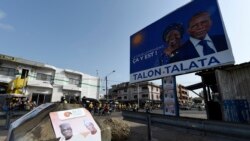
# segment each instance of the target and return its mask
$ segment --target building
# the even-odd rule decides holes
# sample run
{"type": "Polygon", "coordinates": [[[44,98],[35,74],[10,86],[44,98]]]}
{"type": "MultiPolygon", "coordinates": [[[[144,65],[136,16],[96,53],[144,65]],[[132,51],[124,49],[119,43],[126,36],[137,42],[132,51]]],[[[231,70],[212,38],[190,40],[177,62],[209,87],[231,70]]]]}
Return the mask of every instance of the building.
{"type": "Polygon", "coordinates": [[[109,89],[109,99],[117,100],[120,102],[126,103],[129,102],[138,102],[138,97],[140,106],[143,106],[146,102],[159,103],[160,103],[160,90],[161,92],[160,86],[155,84],[151,82],[143,82],[135,84],[130,84],[129,82],[126,82],[115,85],[112,85],[112,87],[113,88],[109,89]]]}
{"type": "Polygon", "coordinates": [[[99,97],[100,78],[82,73],[77,71],[65,69],[57,68],[54,66],[21,58],[4,55],[0,54],[0,93],[2,94],[6,93],[9,85],[13,85],[10,82],[18,77],[24,78],[23,77],[28,78],[27,83],[24,88],[20,91],[29,98],[36,102],[37,104],[41,104],[47,102],[51,102],[60,101],[63,95],[69,103],[72,100],[79,100],[84,96],[89,98],[93,98],[98,99],[99,97]]]}
{"type": "Polygon", "coordinates": [[[189,105],[190,101],[191,102],[189,98],[189,94],[188,91],[183,85],[179,84],[178,84],[176,88],[177,92],[178,101],[180,105],[189,105]]]}
{"type": "MultiPolygon", "coordinates": [[[[161,101],[160,94],[162,90],[161,89],[161,85],[157,85],[151,82],[143,82],[135,84],[130,84],[129,82],[126,82],[115,85],[112,85],[112,87],[113,88],[109,89],[109,99],[121,101],[119,102],[138,102],[138,95],[139,97],[139,102],[141,103],[140,105],[146,103],[144,102],[150,101],[154,103],[160,103],[161,101]]],[[[180,105],[186,105],[190,104],[191,100],[189,97],[189,94],[187,89],[182,85],[178,84],[176,88],[177,92],[178,101],[180,105]]]]}

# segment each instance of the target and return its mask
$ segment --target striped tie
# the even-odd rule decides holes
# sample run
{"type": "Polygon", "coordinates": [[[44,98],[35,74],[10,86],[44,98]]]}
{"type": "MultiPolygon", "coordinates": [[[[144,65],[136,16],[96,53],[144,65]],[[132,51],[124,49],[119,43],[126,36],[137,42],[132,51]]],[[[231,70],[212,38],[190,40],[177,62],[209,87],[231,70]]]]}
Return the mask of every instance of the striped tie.
{"type": "Polygon", "coordinates": [[[215,53],[215,51],[209,47],[206,40],[202,40],[198,43],[202,46],[203,46],[203,54],[204,56],[207,55],[214,53],[215,53]]]}

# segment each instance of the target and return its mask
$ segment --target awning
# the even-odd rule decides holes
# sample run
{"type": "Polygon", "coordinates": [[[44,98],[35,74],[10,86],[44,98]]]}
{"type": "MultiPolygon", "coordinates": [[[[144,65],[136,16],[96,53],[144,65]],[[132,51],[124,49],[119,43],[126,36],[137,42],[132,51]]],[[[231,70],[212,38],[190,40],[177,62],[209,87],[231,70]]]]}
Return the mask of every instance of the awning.
{"type": "Polygon", "coordinates": [[[40,82],[42,81],[32,80],[28,80],[27,86],[39,87],[48,88],[53,88],[53,86],[48,82],[42,82],[44,81],[40,82]]]}
{"type": "Polygon", "coordinates": [[[0,94],[0,97],[13,98],[23,98],[28,96],[21,94],[14,94],[10,93],[12,94],[0,94]]]}
{"type": "Polygon", "coordinates": [[[73,85],[63,85],[63,88],[61,89],[65,90],[76,91],[81,91],[81,88],[78,87],[73,85]]]}
{"type": "Polygon", "coordinates": [[[189,90],[193,91],[194,90],[198,89],[203,88],[203,85],[201,81],[200,83],[192,84],[194,85],[185,86],[186,89],[189,90]]]}
{"type": "Polygon", "coordinates": [[[82,75],[82,73],[80,72],[67,69],[64,69],[65,72],[74,74],[78,75],[82,75]]]}
{"type": "Polygon", "coordinates": [[[201,95],[194,91],[194,90],[198,89],[203,88],[203,84],[202,82],[194,84],[193,85],[185,86],[184,85],[185,89],[186,89],[191,91],[198,96],[202,98],[203,98],[201,95]]]}
{"type": "Polygon", "coordinates": [[[1,79],[0,80],[1,83],[8,83],[12,80],[16,78],[11,76],[0,75],[1,79]]]}

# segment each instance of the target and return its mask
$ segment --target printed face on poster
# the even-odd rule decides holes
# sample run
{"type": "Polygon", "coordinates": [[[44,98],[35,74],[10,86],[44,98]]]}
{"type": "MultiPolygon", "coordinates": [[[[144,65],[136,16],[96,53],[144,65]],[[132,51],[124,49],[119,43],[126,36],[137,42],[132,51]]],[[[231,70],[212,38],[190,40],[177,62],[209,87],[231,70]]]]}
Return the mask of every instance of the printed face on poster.
{"type": "Polygon", "coordinates": [[[156,79],[168,76],[186,73],[235,63],[234,59],[229,41],[224,27],[219,8],[216,0],[206,1],[200,1],[196,0],[189,3],[139,31],[134,34],[130,37],[130,81],[131,83],[156,79]]]}
{"type": "Polygon", "coordinates": [[[83,141],[81,140],[88,141],[93,141],[93,140],[97,141],[101,141],[101,132],[99,127],[96,123],[89,111],[84,108],[78,108],[76,109],[53,112],[50,113],[50,116],[56,137],[60,139],[60,141],[64,141],[68,140],[73,141],[83,141]]]}

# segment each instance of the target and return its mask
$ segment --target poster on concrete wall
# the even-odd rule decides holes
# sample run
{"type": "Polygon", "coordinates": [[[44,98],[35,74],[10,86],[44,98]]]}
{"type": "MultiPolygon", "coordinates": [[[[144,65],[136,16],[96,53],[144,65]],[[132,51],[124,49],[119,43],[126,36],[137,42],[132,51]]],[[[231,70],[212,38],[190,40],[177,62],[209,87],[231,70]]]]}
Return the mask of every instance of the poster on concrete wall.
{"type": "Polygon", "coordinates": [[[89,111],[84,108],[76,108],[78,109],[65,110],[63,111],[51,112],[50,115],[51,120],[56,137],[57,138],[59,138],[59,141],[64,141],[68,140],[77,141],[101,141],[101,131],[99,127],[93,118],[89,111]]]}
{"type": "Polygon", "coordinates": [[[236,99],[232,100],[223,100],[224,115],[224,119],[225,121],[236,122],[243,122],[241,123],[247,122],[245,123],[250,122],[250,111],[249,104],[247,100],[247,99],[236,99]]]}
{"type": "Polygon", "coordinates": [[[175,77],[173,76],[166,76],[168,77],[164,77],[162,83],[163,81],[163,86],[164,100],[164,104],[163,113],[166,115],[178,116],[179,114],[178,103],[177,99],[176,88],[175,77]]]}
{"type": "Polygon", "coordinates": [[[182,74],[210,68],[232,64],[234,64],[234,59],[229,41],[226,32],[218,4],[216,0],[194,0],[189,3],[156,21],[148,26],[138,31],[130,36],[130,82],[132,83],[157,79],[167,76],[182,74]]]}

